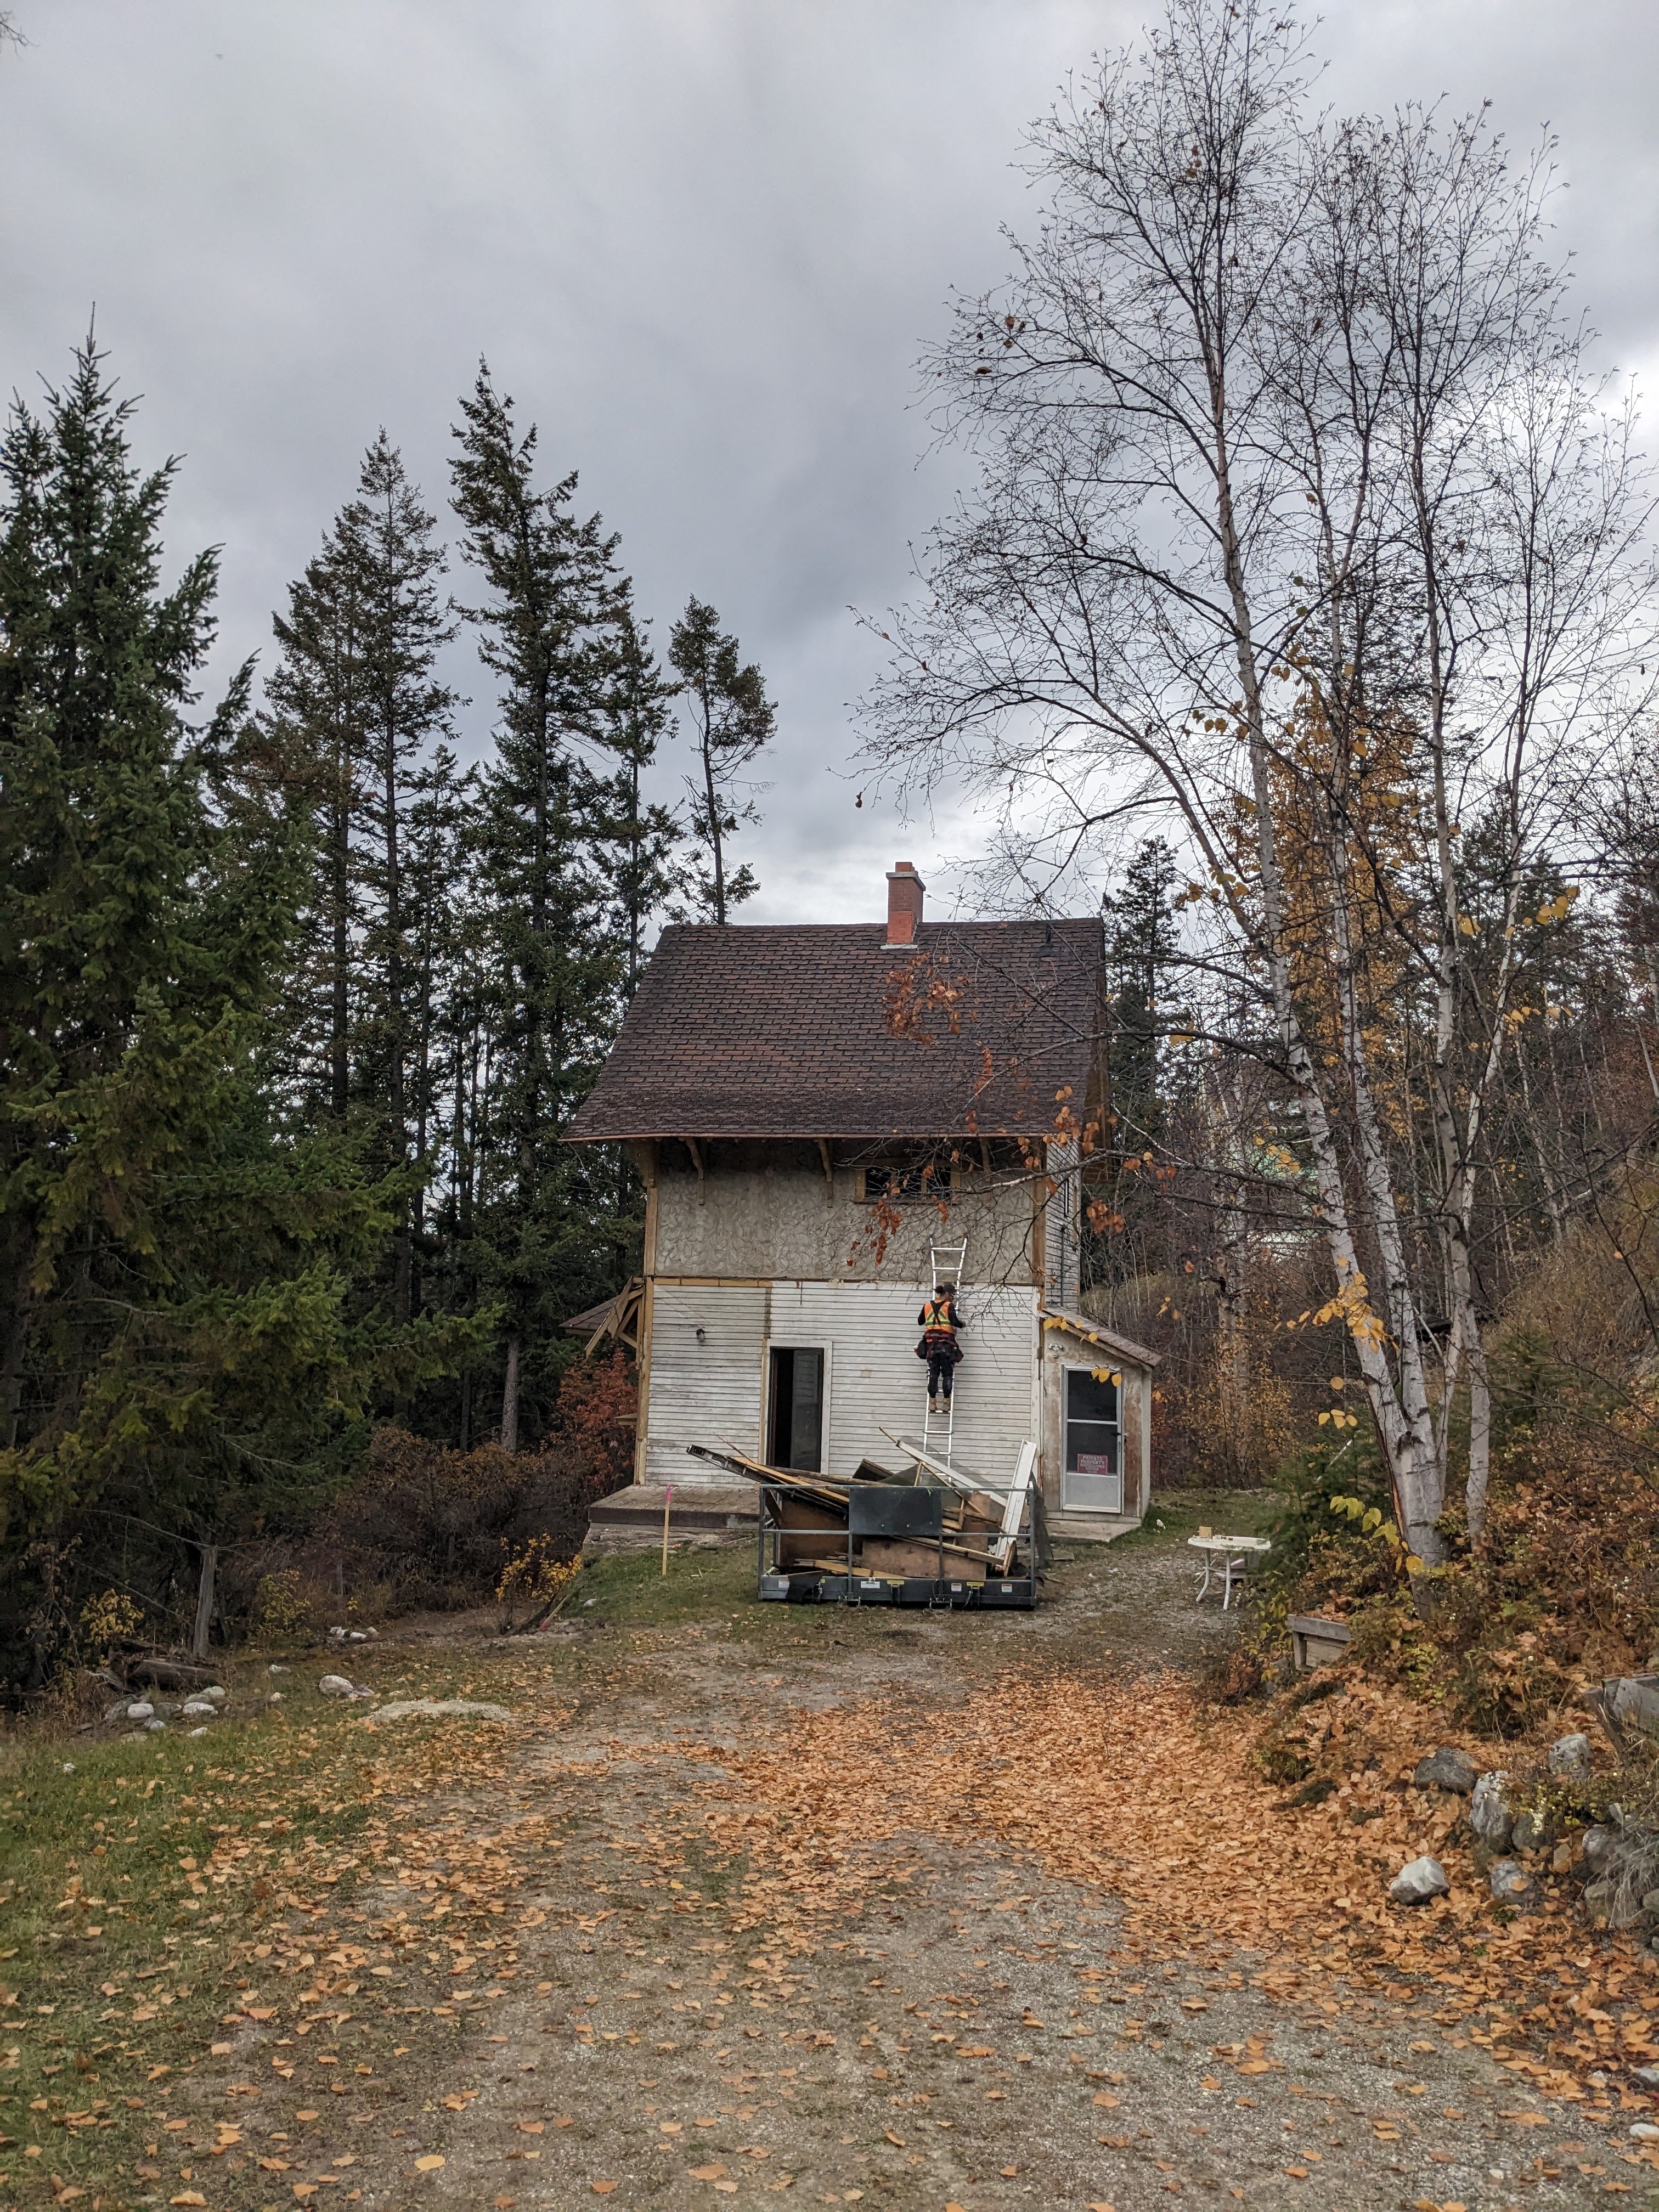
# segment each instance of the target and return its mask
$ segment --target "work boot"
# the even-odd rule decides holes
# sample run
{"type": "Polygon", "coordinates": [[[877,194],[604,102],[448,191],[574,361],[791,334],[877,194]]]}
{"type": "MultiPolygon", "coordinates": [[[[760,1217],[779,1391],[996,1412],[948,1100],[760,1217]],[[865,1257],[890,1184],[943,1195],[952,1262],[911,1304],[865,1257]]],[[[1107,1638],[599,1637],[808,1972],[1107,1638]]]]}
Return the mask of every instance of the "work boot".
{"type": "Polygon", "coordinates": [[[931,1394],[927,1401],[929,1415],[936,1414],[939,1409],[937,1398],[931,1394]]]}

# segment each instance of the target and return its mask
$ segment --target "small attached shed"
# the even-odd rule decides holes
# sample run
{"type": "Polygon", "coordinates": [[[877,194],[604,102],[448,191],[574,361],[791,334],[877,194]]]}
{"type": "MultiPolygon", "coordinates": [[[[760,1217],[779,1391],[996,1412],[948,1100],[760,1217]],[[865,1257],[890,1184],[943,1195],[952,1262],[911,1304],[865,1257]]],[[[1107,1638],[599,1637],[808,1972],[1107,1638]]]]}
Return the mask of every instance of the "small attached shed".
{"type": "Polygon", "coordinates": [[[1086,1538],[1118,1531],[1103,1524],[1138,1525],[1151,1504],[1153,1374],[1160,1356],[1079,1313],[1048,1306],[1042,1310],[1038,1447],[1050,1532],[1086,1538]]]}

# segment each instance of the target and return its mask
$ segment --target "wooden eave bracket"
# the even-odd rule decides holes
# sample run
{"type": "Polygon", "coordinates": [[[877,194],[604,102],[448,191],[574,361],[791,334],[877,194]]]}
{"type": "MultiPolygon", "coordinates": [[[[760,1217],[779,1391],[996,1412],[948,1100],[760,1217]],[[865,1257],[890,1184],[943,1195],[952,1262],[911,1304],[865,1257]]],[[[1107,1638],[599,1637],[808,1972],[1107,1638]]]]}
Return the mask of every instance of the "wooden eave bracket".
{"type": "Polygon", "coordinates": [[[633,1277],[614,1300],[611,1314],[589,1340],[583,1356],[590,1358],[605,1339],[611,1337],[638,1357],[640,1324],[644,1298],[644,1278],[633,1277]]]}
{"type": "Polygon", "coordinates": [[[693,1162],[699,1181],[699,1205],[706,1203],[707,1173],[705,1162],[699,1141],[695,1138],[688,1136],[684,1139],[693,1162]]]}
{"type": "Polygon", "coordinates": [[[820,1135],[816,1140],[825,1175],[828,1198],[833,1204],[834,1195],[834,1182],[833,1165],[828,1140],[820,1135]]]}

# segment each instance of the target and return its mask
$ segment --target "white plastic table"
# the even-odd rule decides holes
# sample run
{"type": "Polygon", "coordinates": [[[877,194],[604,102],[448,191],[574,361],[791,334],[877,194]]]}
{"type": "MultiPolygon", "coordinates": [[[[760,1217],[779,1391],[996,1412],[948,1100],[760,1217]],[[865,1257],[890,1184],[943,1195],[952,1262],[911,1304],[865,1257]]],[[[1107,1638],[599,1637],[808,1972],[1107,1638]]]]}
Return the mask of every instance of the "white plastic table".
{"type": "Polygon", "coordinates": [[[1227,1610],[1234,1583],[1244,1580],[1246,1555],[1271,1550],[1270,1540],[1256,1536],[1222,1535],[1195,1535],[1188,1540],[1188,1547],[1203,1552],[1206,1560],[1204,1579],[1197,1593],[1197,1601],[1201,1601],[1218,1571],[1223,1582],[1222,1610],[1227,1610]]]}

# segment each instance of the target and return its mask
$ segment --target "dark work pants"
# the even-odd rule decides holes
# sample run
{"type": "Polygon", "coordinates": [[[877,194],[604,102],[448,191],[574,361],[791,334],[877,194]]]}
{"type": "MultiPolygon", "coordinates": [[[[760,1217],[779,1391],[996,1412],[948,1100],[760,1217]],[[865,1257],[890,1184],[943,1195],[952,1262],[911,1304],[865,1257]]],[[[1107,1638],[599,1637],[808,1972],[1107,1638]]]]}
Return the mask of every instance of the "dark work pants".
{"type": "Polygon", "coordinates": [[[955,1354],[950,1351],[931,1352],[928,1357],[928,1393],[930,1397],[939,1394],[948,1400],[952,1394],[955,1354]]]}

